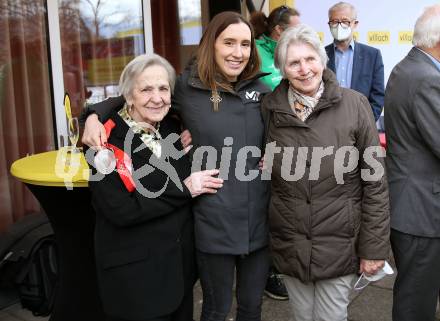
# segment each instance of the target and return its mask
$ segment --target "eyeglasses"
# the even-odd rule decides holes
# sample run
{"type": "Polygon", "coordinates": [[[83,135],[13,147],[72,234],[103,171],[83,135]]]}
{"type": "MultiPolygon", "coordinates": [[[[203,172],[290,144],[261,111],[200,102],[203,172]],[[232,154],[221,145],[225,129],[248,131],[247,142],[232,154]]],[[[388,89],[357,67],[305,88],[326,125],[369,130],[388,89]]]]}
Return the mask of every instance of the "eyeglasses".
{"type": "Polygon", "coordinates": [[[351,23],[353,22],[357,23],[357,21],[355,20],[340,20],[342,21],[336,20],[330,20],[328,23],[328,25],[332,28],[336,28],[339,24],[343,27],[341,28],[349,28],[351,23]]]}

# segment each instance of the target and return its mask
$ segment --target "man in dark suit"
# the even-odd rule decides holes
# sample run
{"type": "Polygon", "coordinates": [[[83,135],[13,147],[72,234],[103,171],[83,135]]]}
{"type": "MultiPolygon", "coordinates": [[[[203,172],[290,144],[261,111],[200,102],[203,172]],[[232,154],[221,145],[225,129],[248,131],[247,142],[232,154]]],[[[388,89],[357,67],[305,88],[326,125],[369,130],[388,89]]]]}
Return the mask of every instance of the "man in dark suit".
{"type": "Polygon", "coordinates": [[[385,125],[387,132],[387,161],[391,206],[391,240],[398,273],[394,287],[393,320],[398,321],[416,320],[433,321],[440,287],[440,23],[440,4],[426,8],[416,22],[413,37],[414,46],[403,60],[395,66],[388,81],[385,98],[385,125]]]}
{"type": "Polygon", "coordinates": [[[353,40],[353,33],[358,23],[356,10],[354,6],[345,2],[340,2],[329,8],[329,25],[334,41],[325,48],[329,58],[327,67],[335,72],[339,83],[341,87],[350,88],[364,94],[368,99],[372,108],[376,122],[381,115],[384,99],[384,68],[381,54],[378,49],[360,43],[353,40]]]}

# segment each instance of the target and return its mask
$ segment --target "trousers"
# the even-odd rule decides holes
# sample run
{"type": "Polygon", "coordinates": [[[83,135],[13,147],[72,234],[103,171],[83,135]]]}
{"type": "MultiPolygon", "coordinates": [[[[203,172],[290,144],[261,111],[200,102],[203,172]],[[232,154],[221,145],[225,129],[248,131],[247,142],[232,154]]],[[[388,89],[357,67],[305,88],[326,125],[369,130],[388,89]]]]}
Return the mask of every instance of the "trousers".
{"type": "Polygon", "coordinates": [[[289,295],[289,301],[292,309],[292,313],[295,321],[346,321],[348,316],[347,309],[349,302],[349,295],[352,289],[354,282],[357,277],[354,273],[342,277],[305,283],[293,277],[287,276],[284,277],[284,282],[289,295]]]}
{"type": "Polygon", "coordinates": [[[423,237],[407,234],[391,229],[391,244],[396,264],[397,274],[393,291],[393,309],[392,313],[394,321],[434,321],[437,303],[440,287],[440,238],[431,238],[423,237]]]}
{"type": "Polygon", "coordinates": [[[262,299],[267,279],[269,268],[269,255],[267,247],[244,255],[210,254],[197,251],[197,259],[200,281],[203,293],[203,299],[201,321],[224,321],[231,309],[233,293],[234,275],[236,271],[236,288],[237,310],[236,321],[261,321],[261,311],[262,299]]]}

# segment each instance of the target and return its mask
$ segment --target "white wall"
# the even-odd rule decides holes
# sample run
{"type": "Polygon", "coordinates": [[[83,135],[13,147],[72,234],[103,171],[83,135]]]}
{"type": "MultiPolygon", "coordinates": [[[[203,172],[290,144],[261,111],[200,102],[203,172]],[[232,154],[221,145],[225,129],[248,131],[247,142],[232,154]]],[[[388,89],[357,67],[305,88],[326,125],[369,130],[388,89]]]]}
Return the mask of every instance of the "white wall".
{"type": "MultiPolygon", "coordinates": [[[[385,80],[387,80],[392,69],[407,53],[412,48],[411,38],[403,42],[399,40],[399,32],[410,32],[411,37],[414,24],[417,18],[421,13],[424,7],[437,3],[438,1],[419,0],[415,1],[405,0],[353,0],[349,2],[355,6],[357,10],[359,23],[357,29],[359,36],[359,41],[380,49],[384,60],[385,80]],[[370,36],[382,37],[384,41],[375,42],[368,38],[370,32],[370,36]]],[[[295,0],[295,7],[300,11],[302,22],[310,25],[323,36],[323,43],[326,45],[333,41],[327,24],[328,20],[328,9],[339,0],[295,0]]]]}

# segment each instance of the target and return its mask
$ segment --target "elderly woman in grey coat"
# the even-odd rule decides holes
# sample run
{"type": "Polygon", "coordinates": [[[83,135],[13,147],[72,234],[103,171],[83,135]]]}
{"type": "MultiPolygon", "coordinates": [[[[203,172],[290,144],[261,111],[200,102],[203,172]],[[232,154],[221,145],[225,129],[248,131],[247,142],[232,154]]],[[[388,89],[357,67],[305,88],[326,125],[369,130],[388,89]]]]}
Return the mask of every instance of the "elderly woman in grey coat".
{"type": "Polygon", "coordinates": [[[272,175],[272,191],[269,212],[270,240],[275,266],[286,276],[285,280],[296,321],[347,320],[348,295],[359,272],[372,276],[382,268],[389,255],[389,215],[388,192],[383,162],[383,151],[380,147],[373,115],[367,98],[352,90],[340,87],[334,74],[326,68],[327,57],[316,31],[304,24],[286,30],[279,41],[275,53],[275,62],[284,79],[275,90],[264,98],[262,108],[267,130],[267,142],[271,148],[267,149],[265,157],[265,166],[270,167],[272,175]]]}

